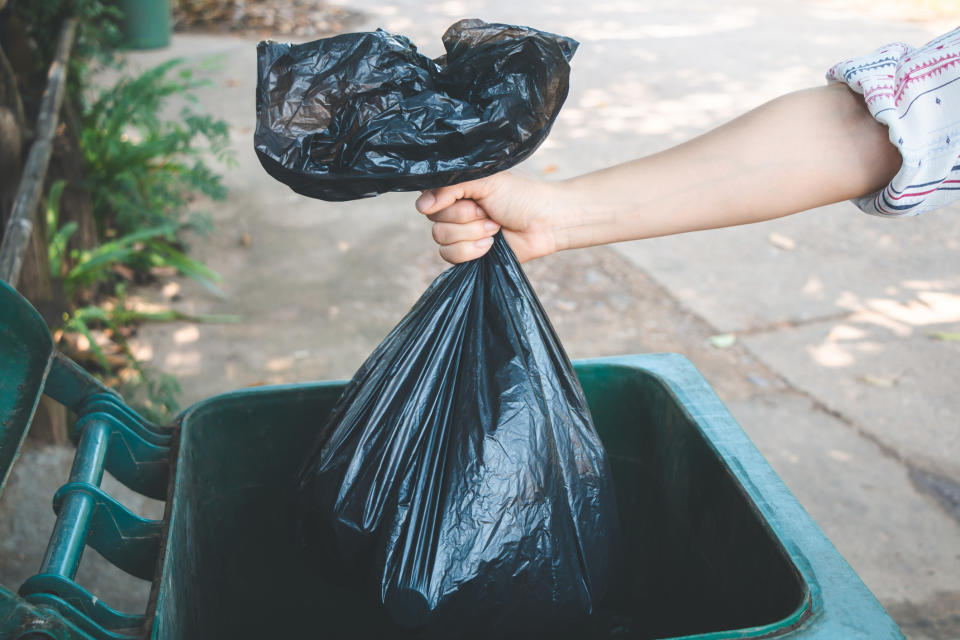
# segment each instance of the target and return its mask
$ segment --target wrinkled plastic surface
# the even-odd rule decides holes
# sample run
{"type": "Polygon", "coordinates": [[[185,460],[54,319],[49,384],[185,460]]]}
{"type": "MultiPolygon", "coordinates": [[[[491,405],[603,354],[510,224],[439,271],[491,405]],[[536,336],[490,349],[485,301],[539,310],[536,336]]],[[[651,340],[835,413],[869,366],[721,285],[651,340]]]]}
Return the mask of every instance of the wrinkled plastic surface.
{"type": "Polygon", "coordinates": [[[397,623],[444,637],[503,637],[546,630],[590,613],[607,588],[618,528],[614,494],[608,464],[575,373],[546,315],[509,246],[499,233],[486,256],[443,272],[357,372],[336,405],[300,476],[299,503],[304,543],[321,551],[324,568],[348,575],[371,595],[377,594],[397,623]]]}
{"type": "Polygon", "coordinates": [[[529,156],[544,140],[568,92],[569,61],[578,45],[575,40],[525,27],[461,20],[450,27],[443,36],[446,55],[435,61],[421,55],[407,38],[382,31],[346,34],[298,45],[263,42],[258,47],[257,121],[254,139],[256,153],[267,172],[302,195],[327,200],[350,200],[385,192],[427,189],[479,178],[508,168],[529,156]]]}

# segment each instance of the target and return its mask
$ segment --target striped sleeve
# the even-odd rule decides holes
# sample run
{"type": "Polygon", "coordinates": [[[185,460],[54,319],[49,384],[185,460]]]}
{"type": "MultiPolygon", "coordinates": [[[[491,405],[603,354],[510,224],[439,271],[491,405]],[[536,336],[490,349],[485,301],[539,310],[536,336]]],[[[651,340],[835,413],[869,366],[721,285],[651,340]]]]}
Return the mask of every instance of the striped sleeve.
{"type": "Polygon", "coordinates": [[[899,43],[889,44],[866,56],[842,61],[827,72],[827,81],[844,83],[862,95],[872,116],[889,127],[890,140],[898,147],[903,160],[901,169],[886,187],[875,193],[853,200],[860,209],[871,214],[886,216],[915,215],[936,209],[960,198],[960,27],[937,38],[918,49],[899,43]]]}

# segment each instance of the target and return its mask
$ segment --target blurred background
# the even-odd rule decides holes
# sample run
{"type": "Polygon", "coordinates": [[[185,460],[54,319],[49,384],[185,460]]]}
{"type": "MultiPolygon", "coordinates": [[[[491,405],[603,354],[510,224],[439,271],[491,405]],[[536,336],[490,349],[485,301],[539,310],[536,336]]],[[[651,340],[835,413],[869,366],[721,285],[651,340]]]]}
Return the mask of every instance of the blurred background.
{"type": "MultiPolygon", "coordinates": [[[[785,92],[823,84],[830,65],[898,40],[917,46],[960,24],[960,7],[955,0],[626,1],[582,2],[427,1],[166,0],[0,0],[0,220],[5,228],[31,143],[38,134],[37,113],[65,16],[79,16],[66,89],[19,287],[47,319],[61,350],[116,388],[154,420],[169,421],[182,408],[217,393],[254,385],[349,377],[442,269],[427,223],[413,208],[414,194],[393,194],[345,204],[303,199],[266,175],[253,154],[255,45],[261,39],[300,41],[379,27],[408,36],[426,55],[439,56],[443,30],[461,17],[523,24],[573,37],[582,43],[572,63],[571,92],[548,141],[516,171],[548,180],[563,179],[651,153],[691,138],[785,92]]],[[[785,482],[911,639],[960,638],[960,396],[960,204],[917,218],[879,220],[844,202],[768,223],[568,252],[529,263],[526,269],[571,358],[646,352],[679,352],[695,363],[785,482]]],[[[66,477],[72,457],[63,409],[45,402],[0,501],[0,583],[14,588],[37,570],[53,520],[49,499],[66,477]]],[[[121,573],[88,550],[77,581],[117,608],[140,612],[146,605],[148,585],[121,573]]],[[[144,515],[160,516],[163,506],[105,482],[105,488],[144,515]]]]}

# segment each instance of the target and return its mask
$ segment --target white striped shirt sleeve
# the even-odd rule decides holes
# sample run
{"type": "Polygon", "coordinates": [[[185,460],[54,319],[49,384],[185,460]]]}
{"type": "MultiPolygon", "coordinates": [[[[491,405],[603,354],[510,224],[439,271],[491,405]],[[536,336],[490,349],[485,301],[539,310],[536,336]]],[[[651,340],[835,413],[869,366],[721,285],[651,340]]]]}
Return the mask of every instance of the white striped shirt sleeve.
{"type": "Polygon", "coordinates": [[[854,200],[855,205],[867,213],[884,216],[915,215],[936,209],[960,198],[960,27],[937,38],[918,49],[902,43],[889,44],[868,55],[843,61],[832,67],[827,74],[828,81],[844,83],[862,95],[872,116],[889,127],[890,139],[900,151],[903,161],[901,169],[886,187],[875,193],[854,200]]]}

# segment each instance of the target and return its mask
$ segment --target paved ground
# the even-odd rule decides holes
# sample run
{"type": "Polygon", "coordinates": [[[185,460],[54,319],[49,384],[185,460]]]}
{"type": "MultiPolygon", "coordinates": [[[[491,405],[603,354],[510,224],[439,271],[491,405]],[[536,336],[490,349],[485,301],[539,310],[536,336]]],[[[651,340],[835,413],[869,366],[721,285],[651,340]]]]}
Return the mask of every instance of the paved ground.
{"type": "MultiPolygon", "coordinates": [[[[930,331],[960,331],[960,206],[920,219],[878,220],[845,203],[762,225],[572,252],[531,263],[527,270],[572,357],[651,351],[679,351],[696,363],[795,494],[911,638],[960,638],[960,398],[954,391],[960,344],[932,340],[930,331]],[[729,350],[709,346],[710,335],[733,332],[739,339],[729,350]],[[773,231],[793,242],[791,250],[770,241],[773,231]]],[[[213,237],[195,242],[195,251],[225,277],[226,300],[216,299],[185,281],[143,296],[191,311],[239,313],[245,321],[237,325],[156,325],[141,331],[137,349],[157,367],[181,376],[187,402],[244,385],[348,377],[442,268],[409,193],[344,204],[319,203],[296,196],[263,173],[252,152],[254,52],[252,40],[208,36],[182,36],[166,51],[137,54],[136,64],[149,64],[171,56],[216,57],[220,65],[201,101],[231,123],[239,165],[229,173],[230,199],[211,208],[218,226],[213,237]]],[[[440,54],[439,35],[454,19],[465,16],[529,24],[575,37],[583,44],[574,62],[570,97],[549,141],[520,170],[558,179],[642,155],[679,142],[785,91],[820,84],[826,66],[898,38],[918,45],[953,25],[861,17],[834,4],[795,3],[607,2],[587,6],[566,0],[544,3],[354,0],[349,5],[370,15],[369,24],[408,34],[428,55],[440,54]]],[[[0,580],[13,585],[36,569],[47,500],[65,475],[69,457],[58,449],[28,451],[3,499],[5,513],[39,503],[28,518],[0,518],[0,580]]],[[[143,607],[145,588],[103,572],[91,552],[82,575],[106,601],[134,610],[143,607]]]]}

